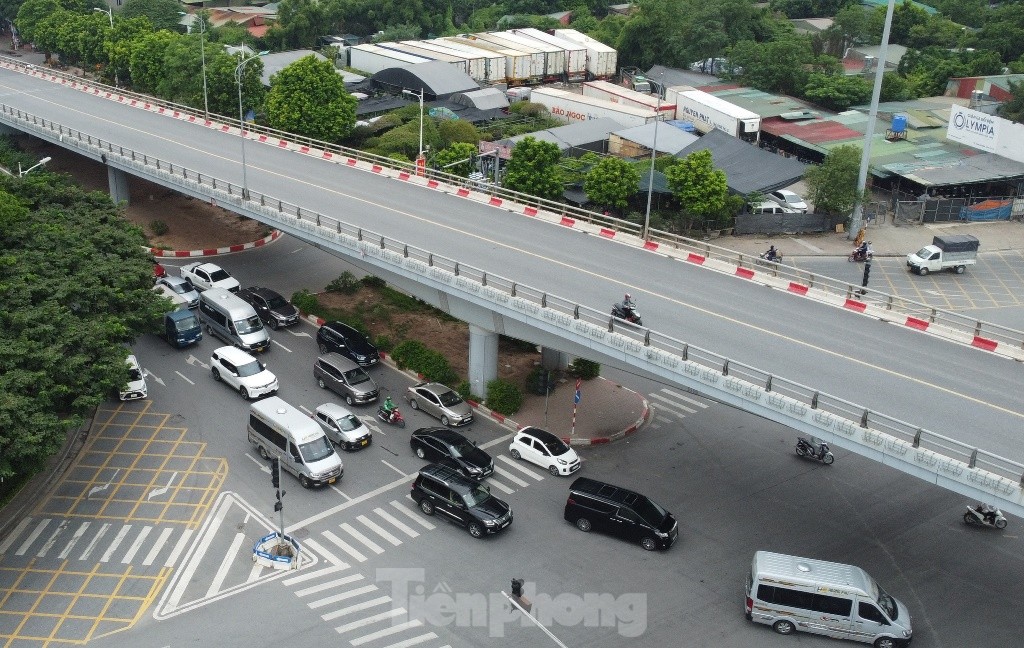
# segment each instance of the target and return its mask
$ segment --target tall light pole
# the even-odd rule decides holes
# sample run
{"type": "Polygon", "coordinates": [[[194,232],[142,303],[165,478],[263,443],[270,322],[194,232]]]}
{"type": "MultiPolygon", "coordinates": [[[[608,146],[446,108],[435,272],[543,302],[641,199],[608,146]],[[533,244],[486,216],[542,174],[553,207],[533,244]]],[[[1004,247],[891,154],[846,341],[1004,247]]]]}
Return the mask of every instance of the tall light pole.
{"type": "Polygon", "coordinates": [[[23,177],[30,172],[38,167],[46,164],[51,161],[51,157],[43,157],[38,163],[27,169],[23,170],[22,169],[19,161],[19,172],[18,177],[23,177]]]}
{"type": "MultiPolygon", "coordinates": [[[[238,86],[238,90],[240,133],[242,144],[241,152],[242,162],[243,191],[242,194],[243,200],[248,200],[249,194],[247,184],[246,153],[245,143],[246,139],[245,126],[242,99],[242,84],[245,65],[256,59],[264,53],[254,55],[245,58],[235,67],[235,76],[238,86]]],[[[243,54],[247,51],[243,49],[243,54]]]]}
{"type": "Polygon", "coordinates": [[[642,235],[644,241],[649,240],[649,235],[650,219],[655,168],[656,150],[658,124],[660,120],[661,114],[660,108],[661,102],[662,83],[659,83],[655,121],[651,154],[649,182],[645,217],[642,235]]]}
{"type": "MultiPolygon", "coordinates": [[[[113,26],[112,9],[108,6],[106,9],[102,8],[93,8],[94,11],[107,13],[111,30],[113,30],[113,26]]],[[[115,87],[119,87],[119,82],[117,70],[115,65],[115,87]]]]}
{"type": "Polygon", "coordinates": [[[425,159],[423,145],[423,133],[424,111],[424,88],[421,88],[418,94],[407,89],[403,89],[403,94],[408,94],[414,96],[418,96],[420,111],[419,134],[419,152],[416,163],[417,169],[419,171],[423,168],[425,168],[425,159]]]}
{"type": "MultiPolygon", "coordinates": [[[[205,61],[205,17],[201,11],[197,15],[200,25],[201,47],[202,74],[203,80],[204,116],[207,121],[209,120],[208,97],[206,68],[205,61]]],[[[185,12],[179,12],[180,15],[190,15],[185,12]]],[[[188,28],[191,32],[191,23],[188,28]]],[[[193,18],[193,23],[196,21],[193,18]]]]}

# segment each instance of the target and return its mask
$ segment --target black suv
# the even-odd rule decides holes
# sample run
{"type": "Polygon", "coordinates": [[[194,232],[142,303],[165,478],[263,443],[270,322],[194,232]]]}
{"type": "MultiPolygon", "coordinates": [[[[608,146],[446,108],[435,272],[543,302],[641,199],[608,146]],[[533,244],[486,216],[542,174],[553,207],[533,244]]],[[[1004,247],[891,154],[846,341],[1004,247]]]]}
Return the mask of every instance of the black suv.
{"type": "Polygon", "coordinates": [[[276,291],[258,286],[252,286],[236,292],[237,296],[252,305],[260,319],[272,329],[277,329],[282,326],[287,326],[297,323],[299,319],[299,311],[276,291]]]}
{"type": "Polygon", "coordinates": [[[449,520],[466,528],[473,537],[478,538],[501,531],[511,524],[513,516],[510,506],[505,502],[491,495],[487,487],[466,478],[449,466],[438,464],[430,464],[421,469],[411,488],[411,495],[425,515],[433,515],[436,511],[449,520]]]}
{"type": "Polygon", "coordinates": [[[564,518],[582,531],[589,533],[592,529],[612,534],[624,539],[640,543],[643,548],[649,551],[669,548],[678,539],[678,524],[672,515],[660,506],[641,494],[592,479],[580,477],[571,484],[569,496],[564,509],[564,518]]]}
{"type": "Polygon", "coordinates": [[[410,446],[419,458],[448,465],[466,477],[480,481],[494,473],[493,461],[489,454],[479,448],[460,433],[444,427],[418,428],[410,437],[410,446]]]}
{"type": "Polygon", "coordinates": [[[377,348],[367,340],[365,336],[355,329],[339,321],[326,322],[317,332],[317,342],[321,354],[336,352],[352,360],[361,366],[367,367],[378,363],[380,358],[377,348]]]}

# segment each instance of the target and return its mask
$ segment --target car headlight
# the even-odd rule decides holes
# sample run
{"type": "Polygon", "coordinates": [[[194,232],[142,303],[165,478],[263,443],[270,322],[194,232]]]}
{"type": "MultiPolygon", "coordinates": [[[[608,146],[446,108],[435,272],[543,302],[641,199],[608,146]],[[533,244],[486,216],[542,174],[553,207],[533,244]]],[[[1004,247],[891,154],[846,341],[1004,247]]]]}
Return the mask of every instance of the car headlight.
{"type": "Polygon", "coordinates": [[[906,638],[910,637],[912,633],[909,631],[905,629],[902,632],[902,633],[905,639],[906,638]]]}
{"type": "Polygon", "coordinates": [[[557,462],[562,465],[566,465],[569,463],[565,460],[561,459],[557,459],[557,462]]]}
{"type": "Polygon", "coordinates": [[[487,520],[483,522],[485,526],[490,527],[496,526],[496,522],[493,520],[487,520]]]}
{"type": "Polygon", "coordinates": [[[477,467],[471,467],[468,467],[469,472],[473,473],[474,474],[479,474],[483,472],[481,468],[477,467]]]}
{"type": "Polygon", "coordinates": [[[670,537],[668,533],[661,532],[659,531],[655,531],[655,535],[662,539],[670,537]]]}

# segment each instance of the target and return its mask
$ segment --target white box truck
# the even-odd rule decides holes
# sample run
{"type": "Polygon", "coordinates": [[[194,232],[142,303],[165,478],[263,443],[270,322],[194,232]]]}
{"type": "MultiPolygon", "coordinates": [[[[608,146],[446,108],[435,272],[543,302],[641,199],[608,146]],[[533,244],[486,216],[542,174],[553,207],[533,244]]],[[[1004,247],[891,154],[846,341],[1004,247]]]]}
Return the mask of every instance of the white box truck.
{"type": "Polygon", "coordinates": [[[439,38],[419,42],[425,45],[435,46],[463,54],[475,61],[474,66],[476,73],[469,75],[475,79],[487,81],[493,83],[507,83],[507,72],[506,57],[502,54],[466,45],[463,45],[451,40],[439,38]]]}
{"type": "Polygon", "coordinates": [[[587,50],[587,71],[589,79],[609,79],[614,77],[617,71],[617,51],[613,48],[574,29],[554,29],[554,35],[584,46],[587,50]]]}
{"type": "Polygon", "coordinates": [[[467,74],[476,81],[484,81],[489,80],[487,76],[488,71],[486,59],[481,56],[475,56],[467,52],[462,52],[426,41],[402,41],[401,45],[405,46],[410,53],[426,56],[438,55],[446,57],[457,58],[465,61],[467,74]]]}
{"type": "Polygon", "coordinates": [[[428,58],[388,49],[372,44],[362,44],[350,47],[350,67],[357,69],[371,75],[389,68],[427,62],[428,58]]]}
{"type": "Polygon", "coordinates": [[[979,240],[971,235],[939,235],[933,237],[933,243],[924,247],[918,251],[907,256],[906,264],[911,271],[921,275],[942,270],[951,270],[962,275],[967,265],[975,265],[977,261],[977,254],[980,244],[979,240]]]}
{"type": "Polygon", "coordinates": [[[495,34],[519,47],[528,47],[538,51],[543,55],[544,62],[543,81],[556,81],[564,78],[566,66],[566,52],[563,48],[522,35],[514,31],[505,31],[495,34]]]}
{"type": "Polygon", "coordinates": [[[675,118],[676,106],[669,101],[661,100],[656,96],[640,92],[606,81],[589,81],[582,84],[582,95],[606,100],[615,103],[654,110],[662,115],[663,119],[670,120],[675,118]]]}
{"type": "Polygon", "coordinates": [[[625,127],[631,127],[643,125],[657,119],[657,111],[649,109],[613,103],[608,101],[562,90],[546,88],[533,88],[529,101],[545,106],[554,118],[570,123],[582,122],[605,117],[613,119],[625,127]]]}
{"type": "Polygon", "coordinates": [[[563,73],[567,82],[578,82],[584,80],[587,74],[587,49],[578,43],[554,36],[535,28],[524,28],[522,29],[511,30],[512,33],[560,48],[565,52],[565,66],[563,73]]]}
{"type": "Polygon", "coordinates": [[[740,139],[753,140],[759,137],[761,117],[753,112],[735,105],[713,95],[695,89],[689,86],[674,86],[666,89],[666,101],[676,106],[676,119],[692,121],[696,129],[705,134],[715,129],[720,130],[740,139]]]}
{"type": "Polygon", "coordinates": [[[469,74],[469,68],[467,59],[463,57],[458,57],[452,54],[437,52],[432,52],[400,42],[388,42],[377,44],[381,47],[387,49],[414,55],[451,64],[455,68],[464,73],[469,74]]]}
{"type": "Polygon", "coordinates": [[[507,50],[519,52],[527,56],[530,63],[529,78],[531,82],[540,82],[547,77],[547,57],[545,52],[536,45],[529,45],[507,37],[504,33],[496,32],[473,33],[468,36],[478,42],[485,42],[507,50]]]}
{"type": "Polygon", "coordinates": [[[534,63],[530,53],[515,50],[490,42],[476,38],[472,35],[446,37],[444,40],[466,47],[487,51],[502,55],[505,59],[505,81],[510,84],[519,84],[533,82],[540,78],[534,74],[534,63]]]}

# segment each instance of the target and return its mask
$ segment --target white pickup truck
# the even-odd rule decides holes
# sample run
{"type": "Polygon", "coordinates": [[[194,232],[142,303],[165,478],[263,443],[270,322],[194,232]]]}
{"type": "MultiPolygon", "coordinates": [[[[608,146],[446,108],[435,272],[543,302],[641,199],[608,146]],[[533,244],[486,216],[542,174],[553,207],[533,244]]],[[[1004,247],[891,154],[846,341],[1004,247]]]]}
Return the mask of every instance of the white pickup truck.
{"type": "Polygon", "coordinates": [[[180,268],[180,276],[187,280],[199,291],[203,291],[213,288],[223,288],[233,293],[239,291],[240,283],[219,266],[213,263],[193,262],[180,268]]]}
{"type": "Polygon", "coordinates": [[[963,274],[967,265],[975,265],[977,261],[977,251],[979,247],[979,240],[971,235],[940,235],[933,238],[933,243],[924,247],[918,251],[907,256],[906,264],[911,271],[921,275],[942,270],[952,270],[958,274],[963,274]]]}

